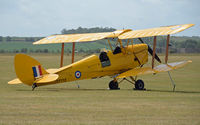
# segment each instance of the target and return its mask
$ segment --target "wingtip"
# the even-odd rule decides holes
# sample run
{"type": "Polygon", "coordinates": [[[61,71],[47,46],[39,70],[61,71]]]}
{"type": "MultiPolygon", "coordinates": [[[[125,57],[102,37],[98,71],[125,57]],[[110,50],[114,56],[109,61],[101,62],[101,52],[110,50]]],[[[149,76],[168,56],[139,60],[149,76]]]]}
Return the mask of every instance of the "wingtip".
{"type": "Polygon", "coordinates": [[[33,45],[38,44],[38,42],[34,42],[32,43],[33,45]]]}
{"type": "Polygon", "coordinates": [[[191,26],[194,26],[196,24],[191,24],[191,26]]]}

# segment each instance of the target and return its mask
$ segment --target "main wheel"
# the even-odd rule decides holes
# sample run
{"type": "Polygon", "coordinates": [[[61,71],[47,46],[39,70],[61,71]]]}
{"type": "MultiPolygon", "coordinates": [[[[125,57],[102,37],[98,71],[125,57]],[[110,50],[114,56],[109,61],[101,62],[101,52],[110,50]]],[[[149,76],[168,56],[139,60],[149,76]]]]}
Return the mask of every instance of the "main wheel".
{"type": "Polygon", "coordinates": [[[143,81],[139,79],[139,81],[138,79],[135,83],[135,89],[138,90],[144,90],[144,82],[143,81]]]}
{"type": "Polygon", "coordinates": [[[109,86],[110,90],[114,90],[119,89],[118,86],[118,82],[113,80],[111,82],[110,80],[109,86]]]}

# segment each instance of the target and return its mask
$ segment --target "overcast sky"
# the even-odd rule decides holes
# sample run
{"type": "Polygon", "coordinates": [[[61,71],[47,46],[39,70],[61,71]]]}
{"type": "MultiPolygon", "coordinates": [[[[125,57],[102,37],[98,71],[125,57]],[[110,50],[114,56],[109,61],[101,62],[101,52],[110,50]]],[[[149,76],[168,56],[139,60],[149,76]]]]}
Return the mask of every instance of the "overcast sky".
{"type": "Polygon", "coordinates": [[[68,29],[80,27],[112,27],[118,29],[128,28],[131,29],[142,29],[163,26],[170,25],[192,23],[196,25],[189,29],[178,34],[178,35],[193,36],[200,36],[200,0],[0,0],[0,36],[48,36],[52,34],[58,34],[64,28],[68,29]]]}

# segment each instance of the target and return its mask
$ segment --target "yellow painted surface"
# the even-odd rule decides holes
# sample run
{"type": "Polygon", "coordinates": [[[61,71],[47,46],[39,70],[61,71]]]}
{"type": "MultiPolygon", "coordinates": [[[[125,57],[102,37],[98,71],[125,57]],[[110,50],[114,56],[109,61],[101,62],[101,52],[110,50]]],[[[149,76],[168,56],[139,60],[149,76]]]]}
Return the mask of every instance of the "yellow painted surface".
{"type": "Polygon", "coordinates": [[[33,43],[34,44],[45,44],[58,43],[62,43],[79,42],[83,42],[94,41],[106,38],[113,38],[117,37],[121,34],[125,32],[130,31],[129,29],[125,30],[117,30],[113,32],[96,33],[90,33],[78,34],[74,34],[58,35],[53,35],[42,39],[33,43]]]}
{"type": "Polygon", "coordinates": [[[58,69],[48,69],[46,71],[49,73],[55,74],[54,73],[58,72],[58,69]]]}
{"type": "Polygon", "coordinates": [[[41,76],[41,78],[34,81],[34,83],[45,83],[52,82],[58,79],[59,76],[56,74],[45,74],[45,76],[44,74],[42,78],[41,76]]]}
{"type": "Polygon", "coordinates": [[[21,82],[31,86],[34,82],[35,83],[39,86],[60,83],[73,81],[86,79],[90,79],[97,78],[105,76],[113,76],[113,77],[117,76],[116,79],[132,76],[136,76],[140,75],[156,73],[169,71],[175,69],[180,68],[191,62],[192,61],[185,61],[166,64],[162,64],[157,66],[153,69],[150,67],[146,67],[140,68],[139,66],[147,63],[148,61],[148,46],[145,44],[138,44],[134,45],[130,45],[123,48],[124,50],[124,54],[123,52],[115,54],[114,54],[109,50],[105,50],[110,61],[110,65],[108,66],[103,67],[99,57],[96,55],[92,55],[79,61],[64,67],[62,67],[58,69],[48,69],[47,71],[41,67],[42,69],[42,73],[43,73],[42,77],[36,79],[33,74],[32,67],[37,65],[41,65],[39,62],[32,58],[24,54],[17,54],[15,58],[15,69],[18,79],[15,79],[9,82],[9,84],[17,84],[21,83],[21,82]],[[137,56],[138,60],[135,60],[137,56]]]}
{"type": "MultiPolygon", "coordinates": [[[[34,59],[27,55],[23,54],[17,54],[15,57],[15,69],[16,75],[19,79],[19,80],[25,84],[29,85],[31,86],[35,80],[34,77],[32,67],[34,66],[41,65],[37,60],[34,59]]],[[[42,69],[42,65],[41,67],[42,71],[42,74],[48,74],[44,69],[43,67],[42,69]]]]}
{"type": "Polygon", "coordinates": [[[114,38],[125,39],[138,38],[154,36],[166,35],[170,34],[174,34],[182,31],[188,28],[193,26],[195,24],[182,24],[184,25],[179,25],[167,26],[163,27],[155,28],[140,30],[133,30],[133,31],[130,29],[121,30],[117,30],[113,32],[95,33],[91,33],[75,34],[57,35],[53,35],[42,39],[33,43],[34,44],[47,44],[58,43],[62,43],[81,42],[85,42],[94,41],[107,38],[114,38]]]}
{"type": "Polygon", "coordinates": [[[162,64],[155,67],[154,68],[153,70],[151,67],[144,67],[140,68],[140,67],[133,69],[130,70],[121,74],[118,76],[116,77],[119,78],[123,78],[131,76],[137,76],[141,75],[150,74],[156,73],[165,72],[180,68],[184,66],[189,63],[191,63],[191,61],[184,61],[180,62],[176,62],[167,64],[162,64]]]}
{"type": "Polygon", "coordinates": [[[59,35],[53,35],[46,38],[44,38],[38,41],[33,43],[34,44],[44,44],[57,43],[61,43],[76,42],[82,42],[93,41],[102,39],[110,35],[111,35],[112,32],[108,32],[106,33],[93,33],[79,34],[75,34],[59,35]]]}
{"type": "Polygon", "coordinates": [[[22,82],[17,78],[15,79],[14,79],[8,82],[8,84],[21,84],[22,82]]]}
{"type": "Polygon", "coordinates": [[[95,55],[92,55],[79,61],[74,63],[67,66],[62,67],[58,69],[51,69],[45,70],[38,61],[25,54],[17,54],[15,57],[15,71],[18,78],[7,83],[12,84],[17,84],[21,82],[30,86],[35,83],[39,86],[60,83],[74,81],[78,80],[100,78],[106,76],[110,76],[118,78],[122,78],[132,76],[142,75],[152,73],[156,73],[169,71],[174,69],[182,67],[192,61],[185,61],[159,65],[152,69],[150,67],[140,68],[139,66],[146,64],[148,61],[148,48],[147,44],[143,44],[129,45],[125,47],[122,46],[121,39],[125,39],[155,36],[173,34],[184,30],[194,25],[195,24],[186,24],[182,25],[179,25],[163,27],[141,30],[137,30],[133,31],[129,29],[123,30],[118,30],[113,32],[101,33],[72,34],[66,35],[53,35],[33,43],[36,44],[63,43],[66,42],[80,42],[93,41],[102,39],[107,38],[114,38],[118,37],[118,40],[121,45],[121,52],[116,54],[109,50],[105,50],[104,53],[106,53],[108,60],[101,62],[99,57],[95,55]],[[39,78],[35,78],[33,72],[32,67],[36,66],[40,65],[42,70],[43,75],[39,78]]]}
{"type": "Polygon", "coordinates": [[[129,45],[129,46],[125,48],[126,52],[126,54],[121,53],[115,54],[114,55],[111,51],[107,51],[107,54],[110,60],[111,65],[106,67],[102,67],[102,65],[98,56],[94,55],[92,55],[79,61],[64,67],[61,68],[55,73],[59,75],[59,78],[53,83],[49,83],[52,84],[64,82],[74,81],[79,80],[96,78],[106,76],[113,76],[125,71],[130,70],[128,69],[134,68],[140,65],[138,62],[134,60],[135,57],[133,53],[133,51],[136,55],[136,56],[140,56],[144,58],[138,59],[142,62],[139,62],[143,64],[147,63],[148,59],[148,53],[147,49],[148,49],[146,44],[140,44],[138,45],[134,45],[132,48],[132,45],[129,45]],[[76,78],[76,75],[75,75],[78,70],[81,74],[81,76],[80,78],[76,78]]]}
{"type": "Polygon", "coordinates": [[[164,72],[165,72],[176,69],[183,67],[189,63],[193,62],[190,60],[188,61],[174,62],[175,63],[162,64],[155,67],[154,68],[155,73],[164,72]]]}
{"type": "Polygon", "coordinates": [[[130,31],[122,34],[117,38],[121,39],[125,39],[140,38],[145,37],[158,36],[165,35],[174,34],[182,31],[195,25],[193,24],[182,24],[184,25],[179,25],[167,26],[163,27],[155,28],[140,30],[136,30],[130,31]]]}
{"type": "Polygon", "coordinates": [[[22,54],[17,54],[15,58],[15,64],[16,74],[19,79],[19,80],[28,85],[32,85],[33,83],[37,83],[38,86],[60,83],[79,80],[96,78],[106,76],[113,76],[133,68],[137,67],[141,64],[143,64],[147,63],[148,59],[148,48],[146,44],[139,44],[137,45],[130,45],[124,48],[125,52],[126,53],[122,53],[114,54],[110,51],[105,51],[110,61],[110,65],[105,67],[102,67],[102,63],[100,61],[99,57],[95,55],[92,55],[79,61],[64,67],[62,67],[58,69],[49,69],[47,72],[46,70],[42,68],[42,71],[44,75],[40,78],[35,80],[32,69],[33,66],[38,65],[42,65],[34,59],[26,55],[22,54]],[[76,77],[76,72],[80,72],[80,77],[76,77]],[[135,56],[137,56],[140,62],[140,64],[137,59],[135,61],[135,56]],[[52,72],[55,74],[50,74],[50,72],[52,72]]]}

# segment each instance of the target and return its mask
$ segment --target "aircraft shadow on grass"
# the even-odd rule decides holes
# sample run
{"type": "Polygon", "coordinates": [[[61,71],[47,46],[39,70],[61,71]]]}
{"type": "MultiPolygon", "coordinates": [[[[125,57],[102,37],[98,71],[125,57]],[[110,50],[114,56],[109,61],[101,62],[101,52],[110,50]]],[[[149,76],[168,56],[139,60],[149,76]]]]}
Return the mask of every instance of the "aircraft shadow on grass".
{"type": "Polygon", "coordinates": [[[174,90],[176,91],[168,90],[158,90],[152,89],[148,89],[145,91],[154,92],[167,92],[180,93],[200,93],[200,92],[196,91],[183,91],[177,90],[179,91],[174,90]]]}
{"type": "MultiPolygon", "coordinates": [[[[92,89],[78,88],[41,88],[36,90],[37,91],[106,91],[109,89],[92,89]]],[[[32,90],[26,89],[17,89],[17,91],[30,91],[32,90]]]]}
{"type": "MultiPolygon", "coordinates": [[[[79,88],[41,88],[36,90],[37,91],[58,91],[56,92],[63,91],[115,91],[117,90],[102,89],[95,89],[79,88]]],[[[133,91],[137,91],[144,92],[144,91],[151,92],[168,92],[172,93],[170,92],[175,93],[200,93],[199,91],[183,91],[177,90],[179,91],[165,90],[160,90],[152,89],[140,90],[124,89],[119,90],[122,91],[131,91],[129,90],[133,91]]],[[[30,91],[32,90],[26,89],[18,89],[15,91],[30,91]]]]}

